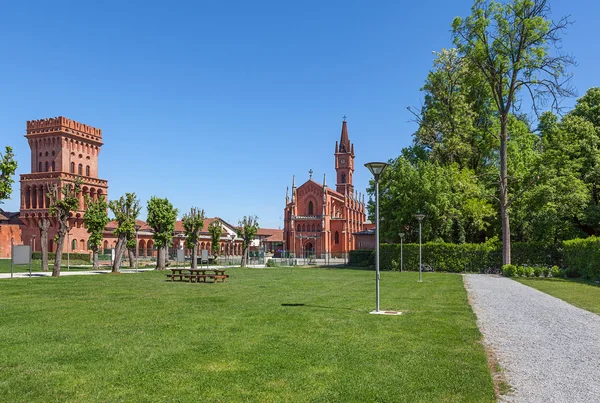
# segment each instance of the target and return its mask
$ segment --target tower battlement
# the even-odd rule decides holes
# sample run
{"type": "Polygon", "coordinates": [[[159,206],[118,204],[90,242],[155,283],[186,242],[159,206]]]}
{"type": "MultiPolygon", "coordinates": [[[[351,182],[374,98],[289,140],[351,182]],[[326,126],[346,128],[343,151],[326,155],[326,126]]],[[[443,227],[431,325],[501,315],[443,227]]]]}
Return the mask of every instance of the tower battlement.
{"type": "Polygon", "coordinates": [[[99,141],[102,137],[102,130],[76,121],[65,117],[59,116],[59,117],[34,120],[28,121],[26,126],[28,135],[59,131],[77,134],[85,136],[91,136],[99,141]]]}

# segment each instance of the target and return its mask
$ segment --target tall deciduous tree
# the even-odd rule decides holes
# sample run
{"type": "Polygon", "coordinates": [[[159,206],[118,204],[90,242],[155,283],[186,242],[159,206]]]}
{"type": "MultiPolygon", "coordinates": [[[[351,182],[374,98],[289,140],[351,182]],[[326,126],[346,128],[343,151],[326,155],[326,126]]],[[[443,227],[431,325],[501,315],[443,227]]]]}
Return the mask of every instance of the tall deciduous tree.
{"type": "Polygon", "coordinates": [[[6,145],[4,154],[0,153],[0,205],[5,200],[9,198],[12,192],[12,184],[15,182],[12,178],[17,168],[17,163],[14,159],[14,154],[11,147],[7,146],[6,145]]]}
{"type": "Polygon", "coordinates": [[[244,216],[243,219],[238,222],[237,234],[242,240],[242,254],[241,267],[246,267],[248,262],[249,247],[251,242],[255,237],[259,229],[258,220],[258,216],[244,216]]]}
{"type": "Polygon", "coordinates": [[[117,237],[117,241],[112,270],[113,273],[119,273],[119,270],[122,257],[127,245],[128,240],[135,236],[135,229],[136,219],[138,216],[141,209],[139,200],[136,197],[136,193],[127,193],[116,200],[112,200],[109,202],[109,206],[115,216],[115,221],[117,221],[117,227],[114,231],[114,233],[117,237]]]}
{"type": "Polygon", "coordinates": [[[153,240],[159,249],[156,270],[164,270],[166,265],[166,260],[168,249],[172,241],[177,215],[177,211],[167,198],[159,198],[154,196],[148,201],[147,208],[148,213],[147,224],[154,229],[153,240]]]}
{"type": "Polygon", "coordinates": [[[567,19],[563,18],[556,22],[549,19],[550,8],[547,0],[513,0],[506,4],[485,0],[476,0],[472,10],[472,14],[465,19],[458,17],[453,21],[453,37],[459,53],[482,73],[486,84],[492,95],[500,124],[499,133],[499,199],[503,249],[502,255],[503,265],[511,262],[510,245],[511,240],[509,210],[514,201],[509,192],[509,179],[508,166],[509,116],[520,104],[520,92],[525,91],[531,98],[533,110],[536,112],[550,101],[551,107],[558,108],[560,99],[565,96],[572,96],[574,92],[569,85],[570,76],[566,75],[565,68],[574,62],[570,56],[561,54],[556,49],[556,54],[550,54],[551,47],[555,48],[560,39],[560,34],[570,24],[567,19]]]}
{"type": "Polygon", "coordinates": [[[99,268],[98,256],[98,252],[102,242],[102,233],[109,221],[108,214],[108,204],[103,197],[99,197],[97,200],[93,200],[88,196],[86,196],[86,203],[87,207],[84,216],[84,224],[89,234],[89,246],[92,251],[92,256],[93,268],[95,269],[99,268]]]}
{"type": "Polygon", "coordinates": [[[50,203],[49,213],[56,218],[57,227],[56,242],[57,245],[52,276],[56,277],[60,276],[60,270],[64,240],[69,229],[68,224],[68,220],[72,212],[76,211],[79,206],[79,199],[77,196],[81,188],[81,180],[77,179],[72,183],[61,183],[61,185],[53,184],[49,186],[48,196],[50,203]]]}
{"type": "Polygon", "coordinates": [[[186,247],[191,250],[191,267],[196,270],[197,267],[197,261],[198,241],[202,230],[204,226],[205,215],[204,210],[201,210],[193,206],[188,213],[183,216],[182,220],[186,238],[186,247]]]}
{"type": "Polygon", "coordinates": [[[41,260],[41,267],[42,271],[48,271],[48,233],[50,226],[50,219],[46,217],[40,217],[38,220],[38,226],[40,233],[41,260]]]}
{"type": "Polygon", "coordinates": [[[220,239],[223,231],[221,223],[219,220],[214,220],[209,226],[208,230],[211,235],[211,251],[215,260],[218,256],[220,251],[220,239]]]}

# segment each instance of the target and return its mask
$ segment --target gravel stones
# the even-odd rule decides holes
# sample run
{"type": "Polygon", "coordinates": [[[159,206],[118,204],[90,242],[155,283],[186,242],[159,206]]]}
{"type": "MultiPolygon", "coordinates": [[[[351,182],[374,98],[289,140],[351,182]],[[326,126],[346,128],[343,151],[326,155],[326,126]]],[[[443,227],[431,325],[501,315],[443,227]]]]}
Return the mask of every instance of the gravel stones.
{"type": "Polygon", "coordinates": [[[513,391],[500,399],[511,402],[600,402],[600,316],[573,306],[561,300],[507,278],[491,275],[465,275],[465,283],[486,346],[492,350],[499,364],[505,372],[506,379],[513,391]]]}

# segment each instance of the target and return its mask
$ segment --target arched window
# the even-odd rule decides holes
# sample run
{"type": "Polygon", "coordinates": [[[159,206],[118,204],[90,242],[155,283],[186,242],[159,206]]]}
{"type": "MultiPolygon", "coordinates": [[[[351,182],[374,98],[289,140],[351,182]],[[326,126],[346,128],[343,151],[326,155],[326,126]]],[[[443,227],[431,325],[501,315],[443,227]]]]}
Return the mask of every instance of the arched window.
{"type": "Polygon", "coordinates": [[[52,165],[51,163],[52,168],[52,172],[56,171],[55,170],[55,161],[52,161],[52,165]]]}
{"type": "Polygon", "coordinates": [[[299,223],[297,226],[297,232],[301,232],[301,227],[299,223]]]}
{"type": "Polygon", "coordinates": [[[42,172],[42,162],[39,162],[38,172],[42,172]]]}
{"type": "Polygon", "coordinates": [[[77,246],[77,240],[75,239],[73,239],[71,243],[71,250],[74,251],[76,250],[77,246]]]}
{"type": "Polygon", "coordinates": [[[75,172],[75,163],[73,162],[71,162],[70,172],[74,174],[75,172]]]}
{"type": "Polygon", "coordinates": [[[85,250],[85,240],[81,239],[83,240],[80,240],[80,250],[85,250]]]}
{"type": "Polygon", "coordinates": [[[308,205],[308,215],[313,215],[314,213],[313,203],[311,200],[308,205]]]}
{"type": "Polygon", "coordinates": [[[49,170],[49,163],[50,162],[46,161],[45,166],[45,171],[48,172],[49,170]]]}
{"type": "Polygon", "coordinates": [[[346,183],[346,174],[344,173],[342,173],[341,178],[341,183],[346,183]]]}
{"type": "Polygon", "coordinates": [[[302,226],[302,232],[306,232],[306,228],[304,223],[302,226]]]}
{"type": "Polygon", "coordinates": [[[83,173],[83,166],[84,165],[80,164],[78,166],[78,175],[82,175],[83,173]]]}
{"type": "Polygon", "coordinates": [[[336,231],[334,236],[334,240],[335,244],[339,244],[339,233],[340,232],[336,231]]]}
{"type": "Polygon", "coordinates": [[[86,166],[86,176],[90,176],[90,166],[88,166],[90,165],[86,166]]]}
{"type": "Polygon", "coordinates": [[[312,232],[315,232],[316,231],[316,227],[315,224],[312,224],[312,232]]]}

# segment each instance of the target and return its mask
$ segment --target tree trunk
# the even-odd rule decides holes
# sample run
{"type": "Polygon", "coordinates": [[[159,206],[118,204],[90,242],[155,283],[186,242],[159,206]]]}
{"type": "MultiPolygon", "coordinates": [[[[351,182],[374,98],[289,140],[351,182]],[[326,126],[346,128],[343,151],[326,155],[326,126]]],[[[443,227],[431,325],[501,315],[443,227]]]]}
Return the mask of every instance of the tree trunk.
{"type": "Polygon", "coordinates": [[[99,269],[98,250],[98,246],[93,246],[92,249],[92,259],[93,269],[99,269]]]}
{"type": "Polygon", "coordinates": [[[248,247],[244,247],[242,251],[241,267],[245,267],[247,266],[248,256],[248,247]]]}
{"type": "Polygon", "coordinates": [[[158,248],[157,261],[156,270],[164,270],[165,268],[165,261],[166,249],[164,245],[159,247],[158,248]]]}
{"type": "Polygon", "coordinates": [[[112,273],[119,273],[120,271],[120,266],[123,253],[126,246],[126,244],[127,240],[125,235],[119,235],[119,236],[115,250],[115,258],[113,262],[112,269],[112,273]]]}
{"type": "Polygon", "coordinates": [[[129,264],[130,268],[135,268],[135,256],[133,248],[128,248],[128,252],[129,264]]]}
{"type": "Polygon", "coordinates": [[[52,276],[55,277],[59,277],[60,273],[62,258],[62,254],[66,232],[59,229],[58,233],[57,248],[55,254],[54,264],[52,276]]]}
{"type": "Polygon", "coordinates": [[[50,226],[50,220],[46,218],[40,218],[38,222],[38,226],[40,230],[40,235],[41,257],[41,267],[42,271],[48,271],[48,230],[50,226]]]}
{"type": "Polygon", "coordinates": [[[192,248],[191,260],[191,268],[193,269],[197,269],[197,259],[198,253],[197,244],[194,244],[192,248]]]}
{"type": "Polygon", "coordinates": [[[500,208],[501,216],[502,238],[502,265],[511,264],[511,248],[510,225],[509,215],[508,184],[507,151],[508,125],[508,119],[507,116],[501,118],[500,149],[500,208]]]}

